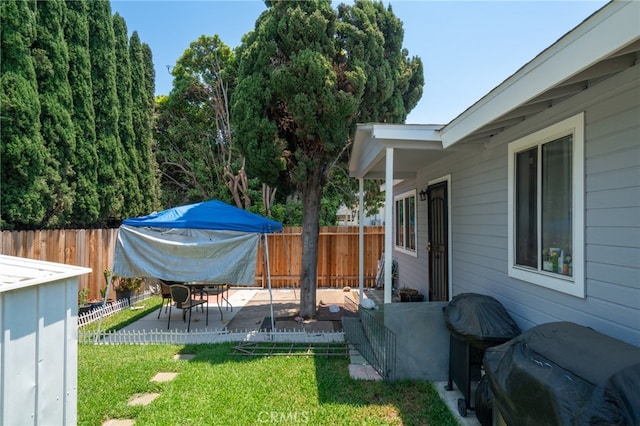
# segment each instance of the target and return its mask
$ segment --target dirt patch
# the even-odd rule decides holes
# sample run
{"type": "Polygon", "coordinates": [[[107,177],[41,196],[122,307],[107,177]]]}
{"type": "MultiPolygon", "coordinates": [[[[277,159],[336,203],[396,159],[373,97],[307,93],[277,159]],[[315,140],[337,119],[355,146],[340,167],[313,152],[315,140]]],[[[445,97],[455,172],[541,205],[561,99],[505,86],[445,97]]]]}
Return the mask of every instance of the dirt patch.
{"type": "MultiPolygon", "coordinates": [[[[342,331],[341,316],[353,314],[345,307],[345,295],[351,296],[351,292],[346,292],[340,289],[318,289],[316,295],[318,306],[316,319],[303,324],[294,320],[299,313],[300,305],[299,299],[300,295],[300,289],[284,289],[273,292],[273,316],[276,320],[276,329],[316,331],[342,331]],[[336,304],[339,308],[338,312],[331,312],[330,306],[336,304]]],[[[272,316],[268,291],[258,292],[251,300],[249,300],[227,325],[227,329],[231,331],[256,331],[271,327],[270,317],[272,316]]]]}
{"type": "MultiPolygon", "coordinates": [[[[286,317],[276,317],[275,324],[275,330],[292,331],[319,332],[327,332],[342,331],[342,325],[341,321],[320,320],[316,319],[299,321],[297,316],[290,316],[286,317]]],[[[261,321],[260,329],[266,331],[271,331],[271,318],[268,316],[261,321]]]]}

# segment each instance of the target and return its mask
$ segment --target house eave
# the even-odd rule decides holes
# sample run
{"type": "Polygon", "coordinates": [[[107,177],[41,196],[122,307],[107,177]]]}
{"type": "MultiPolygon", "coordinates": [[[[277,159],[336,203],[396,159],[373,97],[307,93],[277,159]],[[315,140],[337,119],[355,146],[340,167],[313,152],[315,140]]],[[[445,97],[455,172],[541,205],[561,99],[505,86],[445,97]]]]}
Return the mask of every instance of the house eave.
{"type": "MultiPolygon", "coordinates": [[[[633,46],[640,38],[640,1],[620,1],[607,4],[532,60],[444,127],[441,131],[442,142],[445,149],[471,138],[477,132],[508,115],[516,119],[524,120],[532,112],[519,110],[525,108],[531,109],[534,104],[539,110],[552,106],[564,97],[587,88],[591,79],[604,76],[632,66],[637,59],[637,46],[633,46]],[[633,47],[629,52],[625,52],[626,47],[633,47]]],[[[496,127],[496,133],[505,129],[496,127]]]]}
{"type": "MultiPolygon", "coordinates": [[[[349,165],[350,177],[372,179],[378,179],[384,176],[384,161],[387,149],[391,148],[397,151],[399,158],[398,162],[406,164],[402,152],[412,152],[416,153],[414,158],[423,158],[428,157],[428,153],[442,151],[442,144],[439,131],[443,126],[434,124],[424,125],[387,124],[379,123],[365,123],[357,125],[357,129],[349,165]]],[[[410,178],[415,175],[415,171],[403,171],[401,166],[394,174],[394,178],[399,179],[410,178]]]]}
{"type": "Polygon", "coordinates": [[[417,175],[417,171],[448,156],[454,150],[478,150],[491,143],[498,134],[577,95],[607,79],[640,63],[640,1],[612,1],[593,14],[449,123],[445,125],[414,125],[365,123],[357,126],[349,167],[350,176],[358,178],[375,179],[385,176],[384,168],[386,152],[390,148],[394,149],[392,174],[394,179],[408,179],[417,175]]]}

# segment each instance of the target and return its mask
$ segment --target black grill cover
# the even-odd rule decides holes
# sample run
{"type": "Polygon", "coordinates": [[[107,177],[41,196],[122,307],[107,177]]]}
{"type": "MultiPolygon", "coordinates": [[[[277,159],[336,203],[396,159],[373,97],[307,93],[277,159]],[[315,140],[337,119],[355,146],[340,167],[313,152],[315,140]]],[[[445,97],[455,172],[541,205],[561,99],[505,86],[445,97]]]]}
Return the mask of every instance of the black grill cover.
{"type": "Polygon", "coordinates": [[[521,331],[501,303],[491,296],[473,293],[463,293],[455,296],[443,309],[446,325],[452,335],[479,349],[483,349],[503,343],[519,335],[521,331]]]}
{"type": "Polygon", "coordinates": [[[486,350],[483,363],[495,402],[507,424],[524,425],[556,424],[561,425],[595,424],[602,425],[640,425],[640,348],[634,346],[582,326],[568,322],[554,322],[533,327],[511,341],[486,350]]]}

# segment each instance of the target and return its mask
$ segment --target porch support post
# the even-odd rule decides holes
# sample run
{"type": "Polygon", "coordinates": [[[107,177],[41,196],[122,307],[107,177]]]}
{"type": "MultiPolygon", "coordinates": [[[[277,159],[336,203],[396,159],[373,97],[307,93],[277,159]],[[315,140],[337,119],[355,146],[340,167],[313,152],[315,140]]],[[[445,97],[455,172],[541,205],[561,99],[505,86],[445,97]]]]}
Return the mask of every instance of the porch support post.
{"type": "Polygon", "coordinates": [[[394,160],[394,148],[386,148],[385,184],[385,216],[384,267],[384,304],[392,303],[392,238],[394,201],[393,192],[393,178],[394,172],[393,168],[394,160]]]}
{"type": "Polygon", "coordinates": [[[359,300],[361,304],[364,296],[363,292],[364,286],[364,179],[359,177],[359,300]]]}

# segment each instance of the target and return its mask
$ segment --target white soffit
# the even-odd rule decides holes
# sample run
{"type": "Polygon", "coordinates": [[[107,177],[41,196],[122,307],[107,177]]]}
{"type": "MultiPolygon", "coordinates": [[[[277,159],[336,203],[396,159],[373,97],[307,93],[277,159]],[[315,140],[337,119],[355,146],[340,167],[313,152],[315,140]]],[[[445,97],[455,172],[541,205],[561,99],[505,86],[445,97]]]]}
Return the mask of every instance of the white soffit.
{"type": "Polygon", "coordinates": [[[431,155],[436,152],[442,152],[442,147],[439,132],[443,125],[390,124],[366,123],[368,124],[358,124],[349,165],[350,176],[358,178],[385,178],[384,167],[387,148],[393,148],[396,153],[396,167],[394,167],[394,177],[400,179],[412,177],[417,164],[411,164],[422,159],[422,157],[431,155]]]}
{"type": "Polygon", "coordinates": [[[501,117],[571,78],[640,38],[640,1],[616,1],[609,3],[536,57],[443,128],[441,132],[443,147],[447,148],[501,117]]]}

